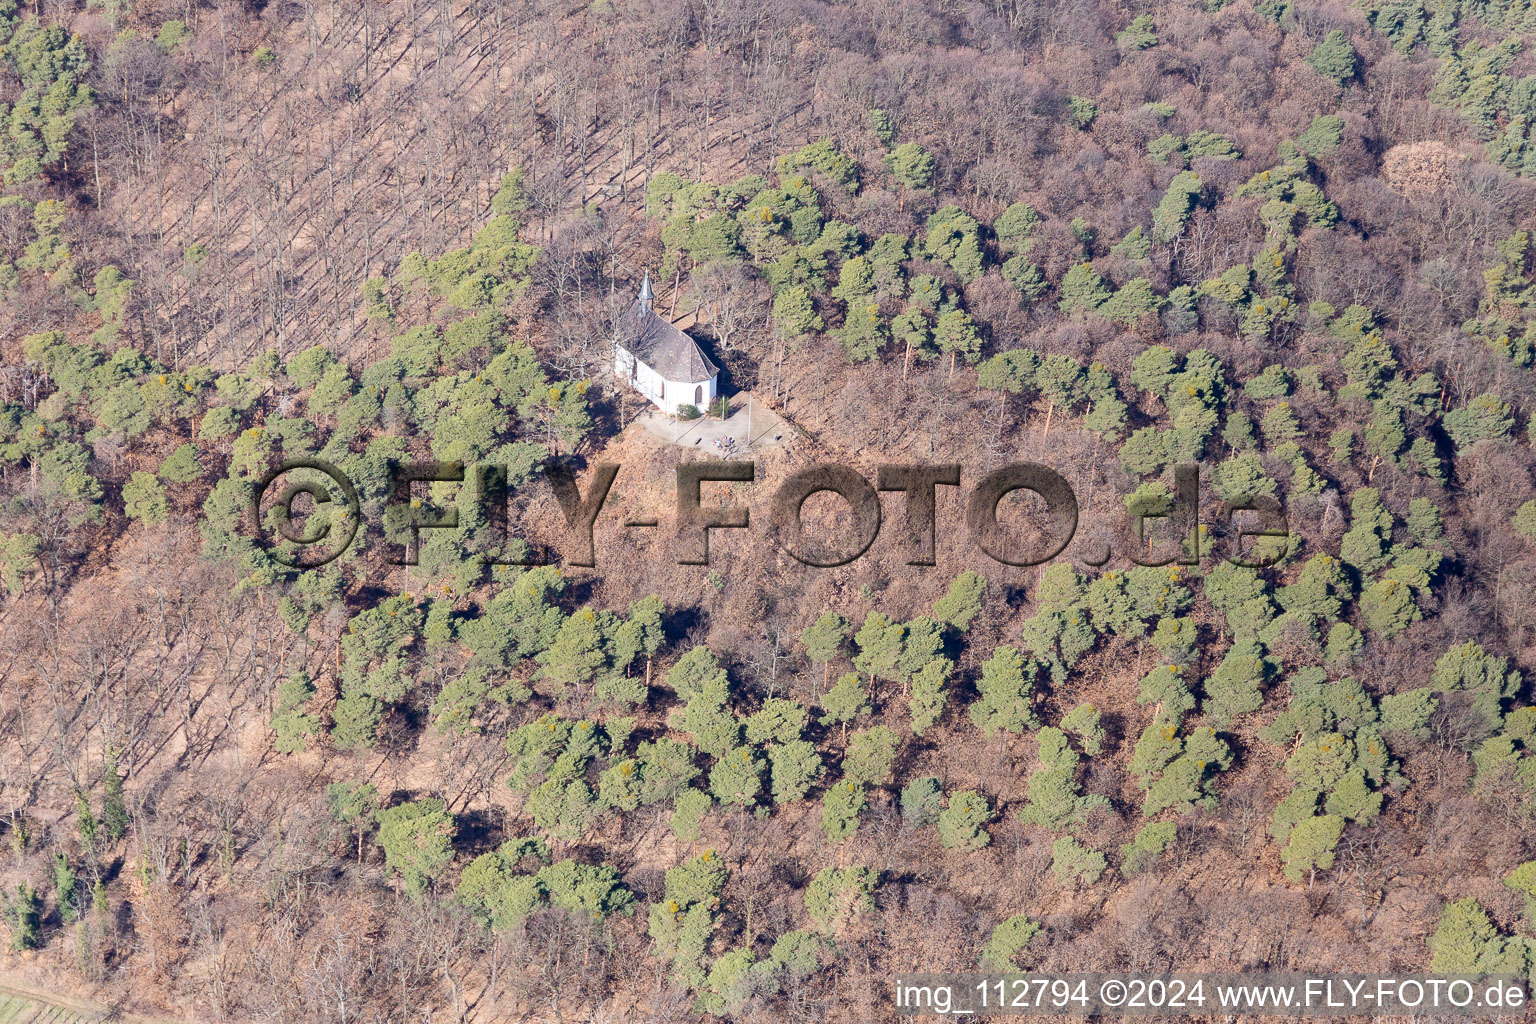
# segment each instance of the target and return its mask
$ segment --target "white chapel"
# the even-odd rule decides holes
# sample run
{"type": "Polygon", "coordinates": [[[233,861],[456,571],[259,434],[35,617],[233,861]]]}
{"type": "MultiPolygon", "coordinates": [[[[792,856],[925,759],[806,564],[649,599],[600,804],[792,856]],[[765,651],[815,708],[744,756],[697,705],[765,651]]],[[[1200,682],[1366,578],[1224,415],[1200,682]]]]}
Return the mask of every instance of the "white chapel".
{"type": "Polygon", "coordinates": [[[654,310],[651,282],[647,271],[636,299],[620,318],[614,358],[615,373],[666,413],[675,414],[680,405],[690,404],[703,410],[716,398],[719,370],[692,338],[654,310]]]}

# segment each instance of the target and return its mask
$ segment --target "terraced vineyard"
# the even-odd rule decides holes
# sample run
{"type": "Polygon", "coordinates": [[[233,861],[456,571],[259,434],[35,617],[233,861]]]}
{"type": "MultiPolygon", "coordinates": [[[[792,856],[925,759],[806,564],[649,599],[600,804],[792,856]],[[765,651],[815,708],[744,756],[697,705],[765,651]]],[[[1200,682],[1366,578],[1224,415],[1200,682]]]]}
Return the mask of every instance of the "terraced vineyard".
{"type": "Polygon", "coordinates": [[[106,1019],[104,1015],[64,1007],[20,994],[0,991],[0,1024],[95,1024],[106,1019]]]}

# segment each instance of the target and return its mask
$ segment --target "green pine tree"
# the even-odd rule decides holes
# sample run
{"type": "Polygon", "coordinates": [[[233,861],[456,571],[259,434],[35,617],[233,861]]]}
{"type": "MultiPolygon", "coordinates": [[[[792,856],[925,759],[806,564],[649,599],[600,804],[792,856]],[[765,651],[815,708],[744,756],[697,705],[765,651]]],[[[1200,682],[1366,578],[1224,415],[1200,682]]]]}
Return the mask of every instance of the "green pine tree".
{"type": "Polygon", "coordinates": [[[935,619],[961,632],[968,629],[972,621],[981,610],[981,598],[987,583],[986,578],[967,569],[958,575],[944,596],[934,604],[933,613],[935,619]]]}
{"type": "Polygon", "coordinates": [[[1352,79],[1356,73],[1358,56],[1355,50],[1341,30],[1334,30],[1329,32],[1325,39],[1315,47],[1307,59],[1307,63],[1319,74],[1340,84],[1352,79]]]}
{"type": "Polygon", "coordinates": [[[338,781],[328,785],[326,790],[328,805],[334,820],[349,826],[357,840],[357,856],[360,863],[363,859],[364,840],[376,825],[380,805],[377,790],[371,783],[353,783],[338,781]]]}
{"type": "Polygon", "coordinates": [[[1042,219],[1039,213],[1027,203],[1017,202],[1009,206],[992,223],[993,233],[1003,251],[1012,254],[1020,254],[1028,251],[1034,243],[1034,233],[1042,219]]]}
{"type": "Polygon", "coordinates": [[[681,842],[696,843],[700,837],[702,824],[707,813],[713,805],[713,801],[709,794],[697,789],[689,788],[678,793],[674,802],[674,811],[670,818],[669,826],[677,839],[681,842]]]}
{"type": "Polygon", "coordinates": [[[565,620],[550,647],[536,656],[542,668],[540,676],[554,684],[556,695],[561,694],[570,686],[581,686],[591,681],[608,662],[605,646],[604,618],[591,609],[580,609],[565,620]]]}
{"type": "Polygon", "coordinates": [[[42,945],[42,898],[28,882],[16,886],[14,896],[0,891],[0,917],[10,934],[11,949],[18,952],[38,948],[42,945]]]}
{"type": "Polygon", "coordinates": [[[941,844],[947,849],[957,849],[963,852],[969,852],[983,848],[991,842],[991,836],[985,827],[994,817],[994,813],[985,797],[975,791],[967,790],[952,795],[947,806],[939,815],[937,821],[941,844]]]}
{"type": "Polygon", "coordinates": [[[80,894],[77,876],[64,853],[60,851],[54,854],[53,868],[54,882],[60,916],[64,924],[71,924],[80,917],[80,894]]]}
{"type": "Polygon", "coordinates": [[[114,841],[122,838],[126,833],[130,820],[125,801],[122,776],[120,772],[117,751],[109,745],[102,774],[103,800],[100,822],[103,830],[108,838],[114,841]]]}
{"type": "Polygon", "coordinates": [[[1063,882],[1081,883],[1091,885],[1099,879],[1107,868],[1107,860],[1103,853],[1085,846],[1070,836],[1062,836],[1053,845],[1052,872],[1063,882]]]}
{"type": "Polygon", "coordinates": [[[1345,826],[1345,819],[1339,815],[1328,814],[1306,818],[1290,829],[1288,841],[1281,852],[1284,873],[1292,882],[1299,882],[1305,877],[1314,876],[1317,870],[1331,868],[1334,862],[1336,847],[1345,826]]]}
{"type": "Polygon", "coordinates": [[[1039,766],[1030,777],[1025,806],[1018,815],[1021,822],[1057,830],[1081,823],[1092,810],[1107,804],[1105,799],[1097,796],[1081,797],[1076,777],[1079,757],[1068,745],[1065,734],[1057,729],[1046,727],[1039,731],[1039,766]]]}
{"type": "Polygon", "coordinates": [[[441,799],[427,798],[377,811],[378,843],[384,849],[386,867],[400,876],[407,894],[414,898],[422,897],[441,875],[453,857],[454,819],[441,799]]]}
{"type": "Polygon", "coordinates": [[[747,807],[755,803],[762,786],[763,761],[751,747],[740,747],[721,755],[709,775],[710,791],[720,803],[747,807]]]}
{"type": "Polygon", "coordinates": [[[1089,262],[1072,265],[1061,281],[1061,297],[1057,306],[1064,314],[1094,312],[1108,300],[1110,293],[1103,280],[1089,262]]]}
{"type": "Polygon", "coordinates": [[[885,163],[901,186],[907,189],[926,189],[932,184],[935,162],[934,157],[916,143],[909,142],[896,146],[885,158],[885,163]]]}
{"type": "Polygon", "coordinates": [[[842,765],[844,779],[865,786],[881,786],[889,782],[899,742],[896,733],[888,727],[881,725],[853,734],[848,743],[842,765]]]}
{"type": "Polygon", "coordinates": [[[796,739],[789,742],[776,744],[769,748],[769,759],[772,796],[775,804],[784,804],[803,799],[823,773],[823,764],[813,744],[808,741],[796,739]]]}
{"type": "Polygon", "coordinates": [[[845,673],[822,698],[821,706],[825,714],[818,719],[821,725],[841,724],[843,737],[846,741],[847,724],[861,714],[870,713],[871,707],[865,689],[858,673],[845,673]]]}
{"type": "Polygon", "coordinates": [[[824,669],[823,690],[830,675],[831,662],[841,654],[850,634],[851,624],[846,618],[832,611],[823,612],[812,625],[802,632],[800,640],[812,662],[822,662],[824,669]]]}
{"type": "Polygon", "coordinates": [[[841,781],[828,787],[823,796],[821,812],[821,824],[828,841],[835,844],[843,842],[854,834],[857,828],[860,815],[867,805],[867,796],[864,787],[851,781],[841,781]]]}
{"type": "Polygon", "coordinates": [[[946,658],[938,658],[928,662],[912,677],[909,710],[913,735],[921,736],[941,717],[948,702],[948,692],[946,683],[954,665],[946,658]]]}
{"type": "Polygon", "coordinates": [[[933,330],[933,340],[941,351],[950,355],[949,376],[953,377],[957,357],[964,356],[967,362],[973,364],[978,361],[981,349],[981,339],[975,323],[965,310],[955,309],[940,314],[933,330]]]}
{"type": "Polygon", "coordinates": [[[301,670],[291,675],[278,687],[273,715],[268,725],[275,734],[274,749],[280,753],[299,753],[306,748],[308,738],[320,733],[320,719],[302,709],[315,696],[316,691],[307,674],[301,670]]]}
{"type": "Polygon", "coordinates": [[[833,932],[840,931],[860,914],[874,909],[873,893],[880,881],[879,873],[866,867],[853,866],[845,868],[826,867],[814,877],[806,888],[804,899],[807,913],[815,924],[823,930],[833,932]]]}
{"type": "Polygon", "coordinates": [[[994,651],[993,656],[984,663],[977,685],[980,696],[970,707],[970,716],[974,724],[989,738],[1001,731],[1019,733],[1038,724],[1031,702],[1033,662],[1027,664],[1016,649],[1002,645],[994,651]]]}
{"type": "Polygon", "coordinates": [[[1152,235],[1155,241],[1162,244],[1168,244],[1181,235],[1203,191],[1204,187],[1198,174],[1193,171],[1185,170],[1175,175],[1162,198],[1154,209],[1152,235]]]}
{"type": "Polygon", "coordinates": [[[1023,913],[1008,918],[996,925],[980,955],[981,966],[990,971],[1010,972],[1016,969],[1018,957],[1029,943],[1042,931],[1042,927],[1023,913]]]}
{"type": "Polygon", "coordinates": [[[124,513],[130,518],[151,526],[161,522],[169,515],[169,504],[164,489],[154,474],[136,470],[123,488],[124,513]]]}
{"type": "Polygon", "coordinates": [[[901,795],[901,809],[903,826],[911,831],[936,822],[942,810],[942,791],[938,778],[928,776],[915,779],[903,788],[901,795]]]}

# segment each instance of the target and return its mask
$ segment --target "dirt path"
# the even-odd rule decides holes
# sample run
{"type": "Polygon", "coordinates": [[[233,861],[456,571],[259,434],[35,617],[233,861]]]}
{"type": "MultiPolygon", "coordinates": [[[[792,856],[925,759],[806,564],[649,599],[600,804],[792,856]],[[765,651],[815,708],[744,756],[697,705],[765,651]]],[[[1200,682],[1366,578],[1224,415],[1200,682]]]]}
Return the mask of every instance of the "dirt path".
{"type": "Polygon", "coordinates": [[[24,984],[6,975],[0,975],[0,1024],[93,1024],[111,1022],[115,1024],[167,1024],[166,1021],[119,1013],[83,999],[50,992],[24,984]]]}

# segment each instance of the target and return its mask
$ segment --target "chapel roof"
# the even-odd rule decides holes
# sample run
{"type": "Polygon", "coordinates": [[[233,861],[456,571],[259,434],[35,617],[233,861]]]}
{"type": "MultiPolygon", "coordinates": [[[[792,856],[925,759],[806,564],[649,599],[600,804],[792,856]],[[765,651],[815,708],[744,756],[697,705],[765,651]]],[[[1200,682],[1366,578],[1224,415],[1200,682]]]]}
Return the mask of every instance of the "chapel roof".
{"type": "Polygon", "coordinates": [[[694,383],[711,379],[720,371],[690,336],[654,311],[647,272],[640,294],[621,317],[619,343],[643,363],[667,380],[694,383]]]}

